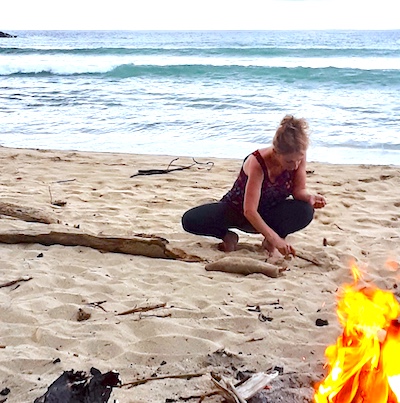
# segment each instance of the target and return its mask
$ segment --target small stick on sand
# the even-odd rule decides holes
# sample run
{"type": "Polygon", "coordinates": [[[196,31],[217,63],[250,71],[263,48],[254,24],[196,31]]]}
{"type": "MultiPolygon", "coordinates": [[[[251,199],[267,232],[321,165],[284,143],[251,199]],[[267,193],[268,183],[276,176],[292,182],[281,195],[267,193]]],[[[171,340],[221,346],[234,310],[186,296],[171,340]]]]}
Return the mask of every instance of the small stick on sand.
{"type": "Polygon", "coordinates": [[[18,279],[14,280],[1,284],[0,283],[0,288],[11,286],[16,284],[20,282],[27,281],[28,281],[32,279],[32,277],[27,276],[23,276],[18,279]]]}
{"type": "Polygon", "coordinates": [[[116,314],[118,315],[125,315],[140,312],[145,312],[147,311],[165,307],[166,305],[166,303],[160,303],[162,304],[158,304],[151,306],[143,307],[139,307],[133,308],[129,310],[116,314]]]}
{"type": "Polygon", "coordinates": [[[104,300],[102,301],[87,303],[87,305],[100,308],[101,309],[105,312],[107,312],[107,310],[101,306],[102,304],[107,302],[108,301],[104,300]]]}
{"type": "Polygon", "coordinates": [[[66,180],[59,180],[51,183],[63,183],[76,181],[76,179],[68,179],[66,180]]]}
{"type": "Polygon", "coordinates": [[[186,374],[168,375],[156,377],[147,378],[126,383],[122,384],[121,387],[124,387],[129,386],[130,388],[146,383],[150,381],[167,379],[172,378],[170,379],[175,379],[179,378],[184,379],[188,379],[196,377],[200,377],[204,375],[204,373],[194,373],[190,374],[186,374]]]}

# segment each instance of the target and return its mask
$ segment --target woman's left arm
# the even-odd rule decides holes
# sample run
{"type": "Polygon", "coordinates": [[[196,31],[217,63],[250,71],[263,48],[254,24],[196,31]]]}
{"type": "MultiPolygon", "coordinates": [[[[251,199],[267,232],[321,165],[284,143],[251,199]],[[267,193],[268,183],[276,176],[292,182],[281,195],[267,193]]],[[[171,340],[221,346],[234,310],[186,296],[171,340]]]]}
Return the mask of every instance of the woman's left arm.
{"type": "Polygon", "coordinates": [[[304,201],[308,203],[315,208],[323,208],[326,204],[326,199],[322,195],[316,194],[311,194],[307,191],[306,184],[306,158],[304,157],[301,162],[298,168],[294,172],[293,183],[293,187],[292,194],[295,199],[304,201]]]}

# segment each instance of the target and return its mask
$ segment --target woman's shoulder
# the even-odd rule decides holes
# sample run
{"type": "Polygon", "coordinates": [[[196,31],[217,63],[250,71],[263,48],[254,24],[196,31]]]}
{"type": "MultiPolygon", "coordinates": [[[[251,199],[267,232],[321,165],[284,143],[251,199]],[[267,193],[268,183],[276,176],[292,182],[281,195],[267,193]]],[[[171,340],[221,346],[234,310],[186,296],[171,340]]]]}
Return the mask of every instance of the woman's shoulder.
{"type": "Polygon", "coordinates": [[[269,157],[270,153],[271,154],[273,148],[272,146],[268,146],[270,147],[261,148],[255,151],[258,151],[261,155],[264,158],[269,157]]]}
{"type": "Polygon", "coordinates": [[[269,150],[268,148],[265,148],[256,150],[248,156],[245,161],[243,168],[247,175],[254,174],[263,174],[267,169],[266,159],[268,158],[269,150]]]}

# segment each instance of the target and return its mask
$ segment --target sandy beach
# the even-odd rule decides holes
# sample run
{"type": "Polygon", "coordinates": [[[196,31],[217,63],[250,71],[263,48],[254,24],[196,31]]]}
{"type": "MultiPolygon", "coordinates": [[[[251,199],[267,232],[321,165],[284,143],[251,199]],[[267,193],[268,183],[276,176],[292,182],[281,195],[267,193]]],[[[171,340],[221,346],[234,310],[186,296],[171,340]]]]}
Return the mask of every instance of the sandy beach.
{"type": "MultiPolygon", "coordinates": [[[[312,402],[313,384],[324,377],[324,349],[336,340],[341,331],[335,312],[337,291],[344,284],[352,281],[350,266],[354,261],[369,280],[384,290],[391,290],[399,299],[400,263],[400,166],[332,165],[309,162],[307,166],[308,188],[327,197],[327,207],[316,212],[314,221],[304,230],[289,237],[299,256],[289,260],[279,259],[270,263],[284,270],[276,279],[259,273],[247,275],[205,270],[205,266],[227,255],[217,250],[217,239],[194,236],[183,231],[180,220],[186,210],[201,203],[219,200],[231,186],[242,162],[232,159],[179,157],[164,156],[0,148],[1,174],[0,185],[1,203],[40,213],[53,223],[32,222],[13,216],[2,214],[0,235],[10,243],[0,243],[1,296],[0,311],[0,390],[9,389],[9,393],[0,397],[8,403],[28,403],[44,394],[51,383],[66,370],[89,371],[92,366],[103,372],[118,371],[124,385],[113,389],[111,401],[117,400],[121,403],[223,402],[222,395],[209,395],[216,390],[211,372],[235,380],[239,372],[265,372],[276,367],[282,372],[270,385],[265,402],[312,402]],[[69,239],[85,234],[110,239],[158,239],[172,255],[166,258],[132,253],[105,252],[101,248],[27,242],[36,236],[50,231],[69,234],[69,239]],[[149,175],[135,175],[141,170],[170,168],[171,172],[149,175]],[[318,318],[328,322],[326,326],[316,326],[318,318]],[[10,234],[26,240],[16,244],[10,234]],[[77,320],[79,311],[88,315],[84,320],[77,320]],[[136,387],[130,383],[146,380],[136,387]]],[[[261,246],[261,236],[240,233],[239,249],[228,256],[265,261],[267,257],[261,246]]]]}

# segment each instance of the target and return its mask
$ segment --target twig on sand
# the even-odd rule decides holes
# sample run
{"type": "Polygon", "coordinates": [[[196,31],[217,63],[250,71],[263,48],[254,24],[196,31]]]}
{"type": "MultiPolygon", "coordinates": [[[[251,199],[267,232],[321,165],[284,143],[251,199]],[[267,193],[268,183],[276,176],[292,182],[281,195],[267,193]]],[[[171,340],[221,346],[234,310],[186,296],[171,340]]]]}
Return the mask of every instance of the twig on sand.
{"type": "Polygon", "coordinates": [[[104,300],[102,301],[87,303],[87,305],[100,308],[101,309],[105,312],[107,312],[107,310],[101,306],[102,304],[107,302],[108,301],[104,300]]]}
{"type": "Polygon", "coordinates": [[[51,183],[64,183],[76,181],[75,177],[74,179],[60,180],[53,182],[51,183]]]}
{"type": "Polygon", "coordinates": [[[20,282],[27,281],[31,280],[33,278],[28,276],[23,276],[18,279],[14,280],[1,284],[0,283],[0,288],[2,288],[14,285],[20,282]]]}
{"type": "Polygon", "coordinates": [[[135,174],[131,175],[130,178],[141,175],[165,174],[170,172],[188,169],[196,165],[207,165],[209,166],[208,170],[210,170],[214,165],[214,163],[210,161],[205,163],[199,162],[192,158],[194,162],[191,164],[186,166],[182,166],[173,168],[170,168],[173,162],[179,159],[179,157],[174,159],[169,163],[167,169],[156,169],[140,170],[135,174]]]}
{"type": "Polygon", "coordinates": [[[164,376],[152,377],[134,381],[122,384],[121,387],[130,387],[130,388],[146,383],[150,381],[160,380],[167,379],[178,379],[176,378],[185,379],[190,379],[196,377],[200,377],[204,375],[204,373],[190,373],[188,374],[167,375],[164,376]]]}
{"type": "Polygon", "coordinates": [[[68,203],[66,202],[61,200],[57,200],[53,201],[52,195],[51,188],[52,187],[48,186],[50,199],[50,204],[52,205],[61,207],[66,205],[68,203]]]}
{"type": "Polygon", "coordinates": [[[144,312],[156,309],[165,307],[166,305],[166,303],[159,303],[161,304],[151,305],[153,306],[139,307],[133,308],[123,312],[119,313],[116,314],[118,315],[126,315],[139,312],[144,312]]]}
{"type": "Polygon", "coordinates": [[[160,315],[154,314],[142,315],[142,313],[140,313],[139,317],[138,321],[139,320],[151,317],[163,318],[167,318],[172,316],[172,314],[170,313],[162,314],[158,314],[160,315]]]}

